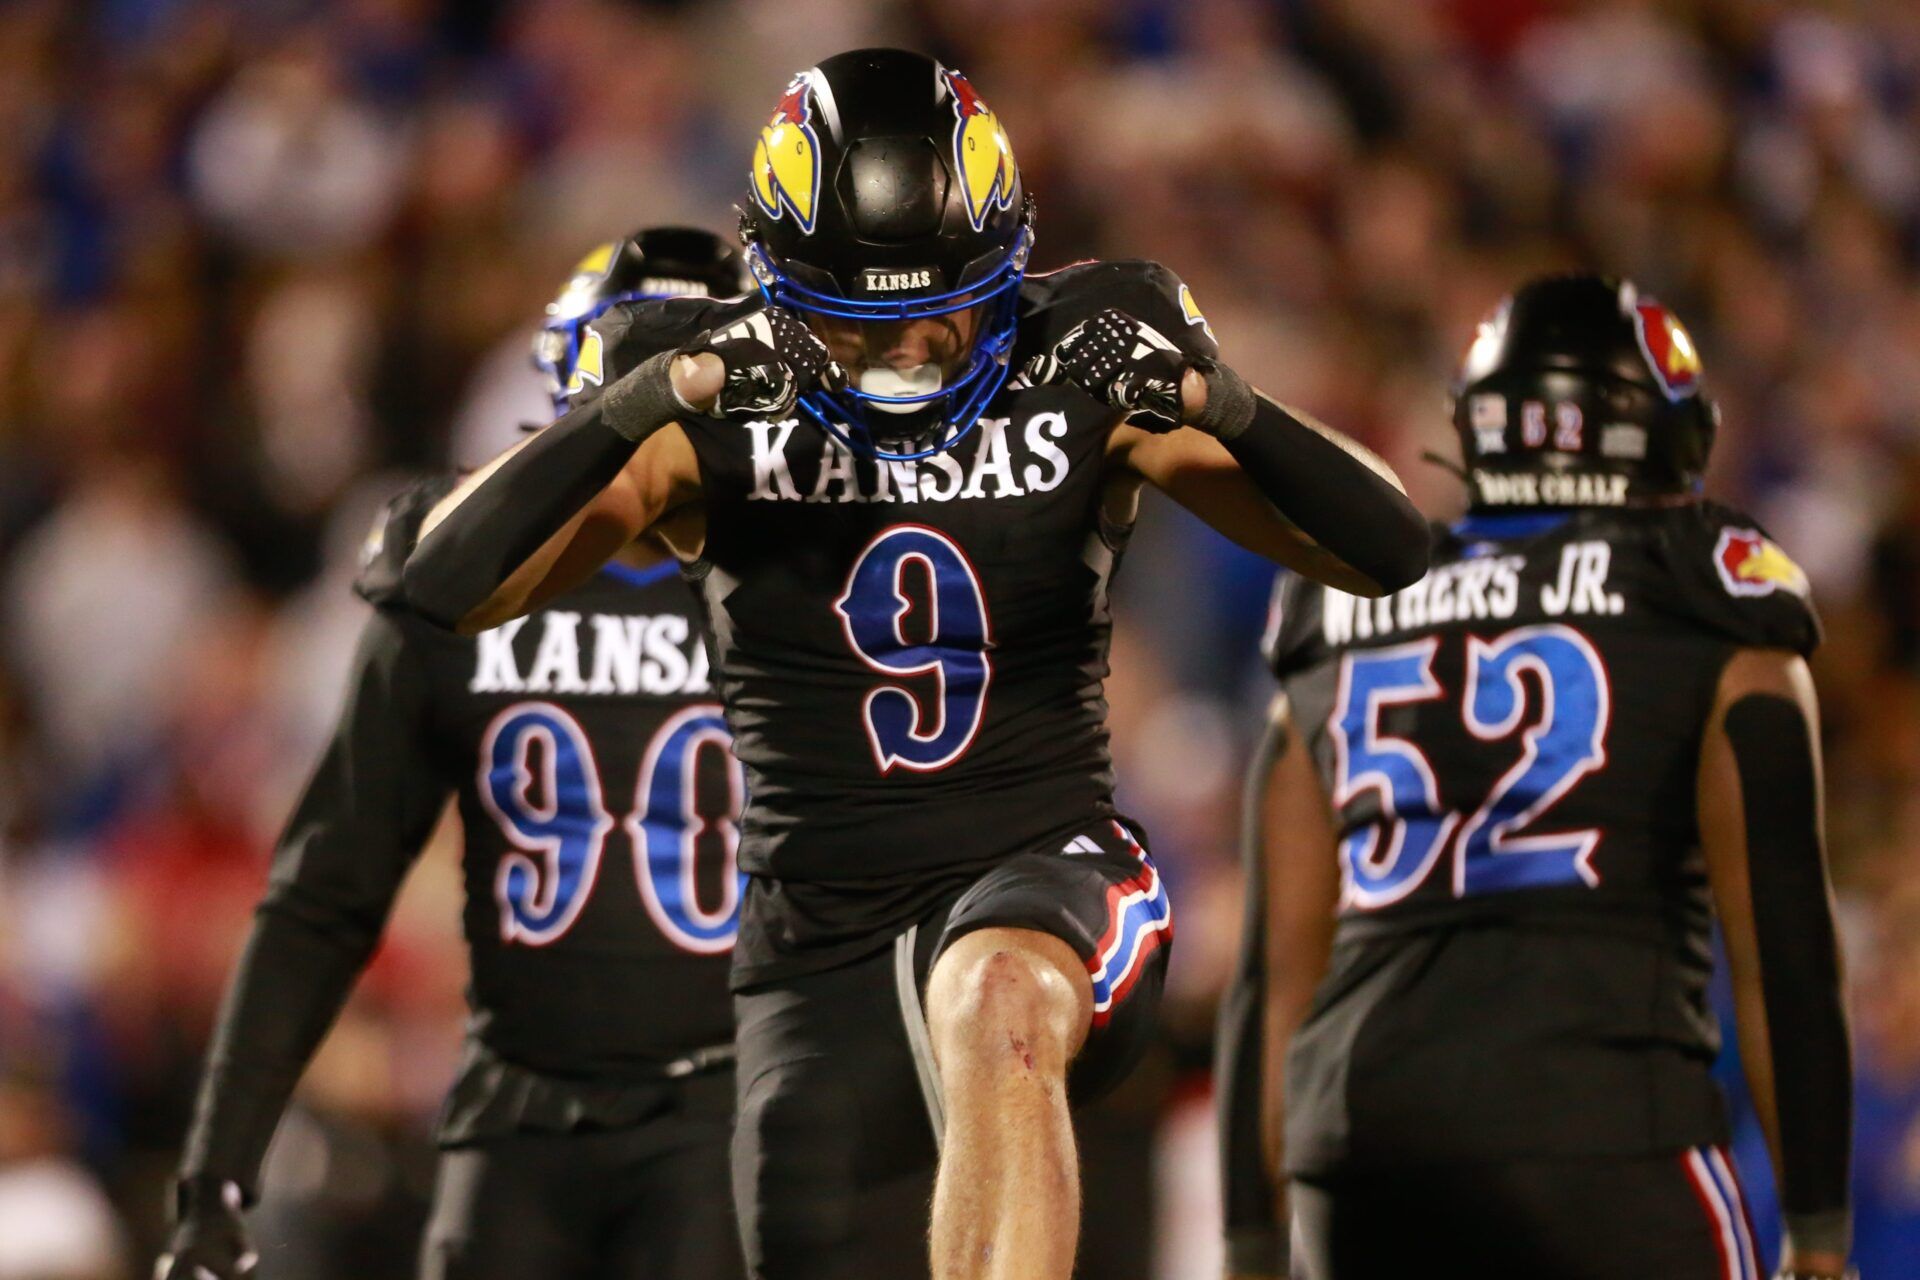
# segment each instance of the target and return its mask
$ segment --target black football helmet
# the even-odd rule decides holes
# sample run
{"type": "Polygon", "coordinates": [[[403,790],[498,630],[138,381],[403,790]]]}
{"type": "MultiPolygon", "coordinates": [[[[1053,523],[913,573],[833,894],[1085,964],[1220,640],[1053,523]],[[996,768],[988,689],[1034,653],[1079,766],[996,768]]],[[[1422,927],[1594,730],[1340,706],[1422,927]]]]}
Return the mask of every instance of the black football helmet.
{"type": "Polygon", "coordinates": [[[924,55],[886,48],[838,54],[793,77],[755,148],[742,229],[750,269],[767,299],[805,317],[848,369],[851,385],[842,392],[814,391],[800,397],[801,411],[847,445],[871,456],[904,461],[950,448],[967,434],[1008,375],[1018,292],[1031,248],[1033,216],[1005,130],[965,77],[924,55]],[[936,340],[914,347],[900,335],[919,320],[941,321],[936,340]]]}
{"type": "Polygon", "coordinates": [[[586,333],[590,323],[616,304],[645,299],[679,296],[735,297],[753,287],[740,252],[719,237],[704,230],[668,226],[642,229],[622,240],[599,245],[577,264],[556,299],[546,307],[546,319],[533,344],[533,363],[546,377],[557,414],[565,411],[568,396],[581,390],[589,381],[597,385],[604,375],[597,340],[586,333]]]}
{"type": "Polygon", "coordinates": [[[1672,313],[1627,281],[1586,274],[1537,277],[1504,300],[1478,330],[1456,382],[1453,410],[1475,509],[1639,505],[1698,494],[1719,416],[1701,384],[1702,365],[1691,335],[1672,313]]]}

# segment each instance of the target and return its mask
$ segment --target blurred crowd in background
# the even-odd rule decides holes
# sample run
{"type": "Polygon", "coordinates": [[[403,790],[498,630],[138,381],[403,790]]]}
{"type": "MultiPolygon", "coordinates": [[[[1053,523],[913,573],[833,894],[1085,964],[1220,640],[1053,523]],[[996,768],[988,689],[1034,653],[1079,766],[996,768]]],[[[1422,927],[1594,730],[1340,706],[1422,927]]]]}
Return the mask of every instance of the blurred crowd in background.
{"type": "MultiPolygon", "coordinates": [[[[1725,417],[1710,488],[1756,514],[1810,573],[1829,634],[1819,659],[1832,833],[1858,1033],[1860,1256],[1870,1277],[1920,1274],[1920,652],[1920,10],[1907,0],[661,0],[10,0],[0,18],[0,1280],[118,1280],[149,1266],[200,1052],[283,815],[329,725],[360,609],[347,587],[378,503],[418,469],[482,460],[549,412],[525,353],[542,305],[586,248],[641,224],[680,222],[731,231],[753,137],[791,73],[838,49],[884,42],[922,48],[965,70],[1007,124],[1039,211],[1037,267],[1095,256],[1156,257],[1188,281],[1238,369],[1386,454],[1434,517],[1459,511],[1461,487],[1422,452],[1452,453],[1446,383],[1478,319],[1524,274],[1583,264],[1631,276],[1692,326],[1725,417]]],[[[1241,763],[1270,691],[1254,652],[1271,571],[1163,506],[1149,510],[1124,573],[1111,695],[1125,806],[1151,829],[1182,918],[1165,1049],[1088,1138],[1090,1162],[1130,1166],[1155,1214],[1127,1195],[1130,1247],[1087,1262],[1088,1276],[1205,1276],[1215,1269],[1204,1069],[1239,912],[1235,835],[1241,763]]],[[[374,970],[314,1069],[271,1159],[261,1226],[267,1279],[407,1276],[432,1164],[423,1136],[450,1073],[463,1012],[453,831],[441,832],[408,890],[374,970]]],[[[1750,1123],[1741,1148],[1750,1179],[1766,1179],[1750,1123]]]]}

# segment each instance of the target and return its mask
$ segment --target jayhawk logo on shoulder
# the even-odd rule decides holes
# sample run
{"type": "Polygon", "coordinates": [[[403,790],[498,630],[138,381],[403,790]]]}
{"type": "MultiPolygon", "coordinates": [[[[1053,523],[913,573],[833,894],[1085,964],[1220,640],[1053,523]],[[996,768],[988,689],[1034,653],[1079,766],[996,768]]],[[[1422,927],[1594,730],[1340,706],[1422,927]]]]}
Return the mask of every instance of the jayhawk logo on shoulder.
{"type": "Polygon", "coordinates": [[[1183,282],[1179,285],[1178,294],[1179,302],[1187,325],[1200,327],[1210,341],[1218,341],[1206,318],[1200,309],[1189,287],[1183,282]]]}
{"type": "Polygon", "coordinates": [[[755,201],[768,216],[776,219],[789,210],[804,233],[811,234],[815,227],[821,179],[820,143],[812,122],[814,69],[798,73],[787,87],[768,124],[762,130],[753,155],[751,183],[755,201]]]}
{"type": "Polygon", "coordinates": [[[1730,594],[1750,597],[1765,596],[1782,589],[1805,598],[1810,590],[1803,571],[1779,546],[1755,529],[1725,528],[1719,535],[1714,556],[1716,570],[1730,594]]]}
{"type": "Polygon", "coordinates": [[[1017,168],[1009,138],[996,116],[962,73],[942,68],[942,74],[950,93],[956,120],[953,144],[955,165],[972,226],[976,231],[982,229],[992,209],[1005,210],[1011,206],[1018,180],[1017,168]]]}

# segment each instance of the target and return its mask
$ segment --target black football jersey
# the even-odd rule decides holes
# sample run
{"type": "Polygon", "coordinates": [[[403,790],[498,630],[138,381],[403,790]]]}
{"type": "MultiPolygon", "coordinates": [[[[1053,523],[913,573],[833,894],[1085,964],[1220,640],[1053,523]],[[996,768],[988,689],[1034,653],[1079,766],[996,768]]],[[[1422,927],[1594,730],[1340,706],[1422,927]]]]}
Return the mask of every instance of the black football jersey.
{"type": "Polygon", "coordinates": [[[1708,1074],[1718,1044],[1705,993],[1712,963],[1710,902],[1695,817],[1701,738],[1722,667],[1743,646],[1810,652],[1820,636],[1802,573],[1745,515],[1704,502],[1660,511],[1503,514],[1437,529],[1432,571],[1418,585],[1374,601],[1281,576],[1266,646],[1335,811],[1342,890],[1332,964],[1289,1058],[1287,1158],[1296,1174],[1347,1166],[1551,1154],[1642,1154],[1724,1139],[1721,1105],[1708,1074]]]}
{"type": "Polygon", "coordinates": [[[311,876],[382,882],[391,863],[404,869],[451,794],[457,798],[464,831],[465,935],[471,951],[471,1035],[494,1059],[574,1080],[646,1079],[667,1063],[732,1038],[728,970],[743,882],[736,866],[737,818],[745,788],[713,689],[693,595],[673,564],[641,571],[616,563],[531,614],[471,638],[443,631],[393,604],[404,546],[436,492],[425,489],[395,502],[360,588],[378,606],[364,633],[346,711],[329,754],[354,763],[318,772],[286,836],[311,876]]]}
{"type": "MultiPolygon", "coordinates": [[[[752,876],[736,980],[741,984],[852,959],[990,865],[1113,810],[1103,691],[1109,635],[1108,593],[1126,531],[1102,522],[1103,463],[1116,412],[1070,386],[1029,387],[1017,375],[989,404],[976,428],[951,450],[914,462],[880,462],[852,453],[803,416],[776,423],[697,418],[683,423],[700,460],[707,527],[704,555],[693,567],[711,628],[716,674],[752,796],[742,823],[740,863],[752,876]]],[[[1193,354],[1215,355],[1213,339],[1184,285],[1156,263],[1086,263],[1024,282],[1014,369],[1105,307],[1119,307],[1193,354]]],[[[729,303],[665,301],[616,309],[597,326],[609,366],[620,371],[760,304],[751,299],[729,303]]]]}

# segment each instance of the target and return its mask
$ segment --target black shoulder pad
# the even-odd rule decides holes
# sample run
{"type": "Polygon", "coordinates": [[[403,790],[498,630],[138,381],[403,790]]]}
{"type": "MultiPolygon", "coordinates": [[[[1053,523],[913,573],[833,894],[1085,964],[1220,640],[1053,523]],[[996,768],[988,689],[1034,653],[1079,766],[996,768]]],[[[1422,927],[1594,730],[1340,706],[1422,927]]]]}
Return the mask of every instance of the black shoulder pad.
{"type": "Polygon", "coordinates": [[[1283,679],[1311,665],[1324,656],[1325,647],[1322,640],[1322,622],[1325,587],[1289,570],[1283,569],[1276,573],[1262,645],[1262,656],[1275,676],[1283,679]]]}
{"type": "Polygon", "coordinates": [[[701,334],[738,315],[764,305],[758,294],[735,299],[670,298],[645,300],[613,306],[592,322],[582,335],[575,380],[579,387],[570,390],[568,408],[591,403],[610,384],[655,354],[687,345],[701,334]]]}
{"type": "Polygon", "coordinates": [[[1219,349],[1215,334],[1195,299],[1191,289],[1171,270],[1156,262],[1127,263],[1138,270],[1144,311],[1136,313],[1189,355],[1206,359],[1218,359],[1219,349]]]}
{"type": "Polygon", "coordinates": [[[360,554],[360,571],[353,586],[356,593],[371,603],[383,606],[401,601],[401,574],[428,511],[459,484],[459,476],[445,472],[418,480],[394,495],[370,529],[360,554]]]}
{"type": "Polygon", "coordinates": [[[1108,308],[1115,308],[1148,324],[1189,356],[1214,360],[1219,354],[1214,335],[1188,287],[1171,271],[1157,262],[1130,259],[1079,263],[1030,278],[1037,287],[1036,305],[1051,314],[1044,341],[1055,341],[1074,325],[1108,308]]]}
{"type": "Polygon", "coordinates": [[[1142,260],[1123,260],[1102,264],[1112,272],[1109,286],[1117,298],[1111,304],[1149,324],[1190,356],[1215,360],[1220,353],[1215,336],[1189,288],[1174,272],[1157,262],[1142,260]]]}
{"type": "Polygon", "coordinates": [[[1742,647],[1777,648],[1810,655],[1823,637],[1806,575],[1756,521],[1738,510],[1704,501],[1665,512],[1654,552],[1665,559],[1670,588],[1657,602],[1665,611],[1715,633],[1742,647]]]}

